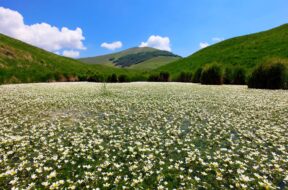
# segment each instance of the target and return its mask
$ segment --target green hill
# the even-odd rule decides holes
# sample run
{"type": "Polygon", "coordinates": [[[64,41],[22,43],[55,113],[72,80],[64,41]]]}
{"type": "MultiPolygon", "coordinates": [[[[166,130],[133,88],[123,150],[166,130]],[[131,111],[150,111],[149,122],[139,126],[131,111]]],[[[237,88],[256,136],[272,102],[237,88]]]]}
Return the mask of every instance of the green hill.
{"type": "Polygon", "coordinates": [[[11,38],[0,33],[0,84],[7,83],[39,82],[56,81],[69,81],[78,80],[82,77],[88,77],[88,75],[97,75],[102,77],[106,77],[113,73],[118,74],[122,74],[133,75],[134,73],[125,69],[121,69],[109,67],[102,65],[93,65],[85,64],[77,60],[72,59],[60,56],[35,47],[27,44],[18,40],[11,38]]]}
{"type": "Polygon", "coordinates": [[[163,51],[152,48],[146,47],[142,47],[144,48],[132,48],[116,53],[100,56],[78,59],[81,61],[91,64],[101,64],[109,66],[113,66],[125,68],[131,68],[141,70],[150,70],[155,69],[172,62],[180,59],[181,57],[172,53],[167,51],[163,51]]]}
{"type": "Polygon", "coordinates": [[[159,68],[158,71],[165,71],[169,72],[172,76],[174,78],[182,72],[190,72],[195,73],[196,70],[206,64],[209,64],[215,62],[225,67],[230,67],[239,66],[246,70],[247,73],[250,73],[253,68],[267,59],[274,58],[288,58],[288,23],[279,27],[266,31],[249,35],[229,39],[203,49],[195,53],[188,57],[166,65],[159,68]]]}
{"type": "Polygon", "coordinates": [[[133,48],[117,53],[102,56],[80,59],[81,61],[60,56],[35,47],[1,34],[0,35],[0,84],[7,83],[61,81],[88,80],[89,81],[128,81],[146,80],[152,78],[161,72],[164,77],[169,71],[172,80],[176,80],[181,73],[183,78],[191,78],[191,74],[195,76],[197,70],[207,64],[216,63],[227,70],[237,70],[235,68],[242,68],[248,75],[258,65],[269,60],[288,59],[288,24],[270,30],[254,34],[229,39],[201,50],[186,58],[182,59],[178,56],[166,51],[162,51],[151,48],[133,48]]]}

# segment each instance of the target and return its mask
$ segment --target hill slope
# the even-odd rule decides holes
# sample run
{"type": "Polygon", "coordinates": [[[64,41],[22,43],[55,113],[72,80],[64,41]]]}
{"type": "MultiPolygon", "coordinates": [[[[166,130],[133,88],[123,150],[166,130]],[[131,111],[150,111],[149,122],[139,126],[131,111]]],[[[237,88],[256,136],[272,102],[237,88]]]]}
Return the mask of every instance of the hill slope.
{"type": "Polygon", "coordinates": [[[123,73],[132,72],[126,70],[108,67],[101,65],[93,65],[85,64],[77,60],[72,59],[56,55],[52,53],[46,51],[27,44],[18,40],[9,37],[2,34],[0,34],[0,83],[36,82],[43,82],[57,80],[73,80],[80,76],[85,75],[89,72],[92,73],[101,73],[101,75],[107,75],[113,73],[123,73]]]}
{"type": "Polygon", "coordinates": [[[224,66],[241,66],[249,72],[257,65],[263,61],[268,58],[274,57],[287,58],[288,56],[288,23],[279,27],[266,31],[249,35],[229,39],[203,49],[195,53],[188,57],[172,63],[170,63],[160,68],[159,67],[159,71],[167,71],[171,73],[173,77],[183,71],[188,71],[195,72],[196,69],[202,66],[213,62],[217,62],[224,66]]]}
{"type": "Polygon", "coordinates": [[[158,50],[153,48],[145,47],[141,48],[132,48],[116,53],[100,56],[78,59],[81,61],[91,64],[103,64],[109,66],[126,67],[124,68],[143,69],[148,70],[155,69],[159,67],[180,59],[180,56],[174,54],[170,52],[158,50]]]}

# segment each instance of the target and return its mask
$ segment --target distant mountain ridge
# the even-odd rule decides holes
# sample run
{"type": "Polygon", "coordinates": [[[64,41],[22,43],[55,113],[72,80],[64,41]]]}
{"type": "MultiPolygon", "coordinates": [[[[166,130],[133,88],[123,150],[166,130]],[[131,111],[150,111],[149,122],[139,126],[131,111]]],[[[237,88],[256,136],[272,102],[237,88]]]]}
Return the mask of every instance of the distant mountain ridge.
{"type": "Polygon", "coordinates": [[[180,59],[181,57],[170,52],[147,47],[140,48],[136,47],[132,48],[116,53],[100,56],[84,58],[78,59],[81,61],[90,64],[103,64],[105,65],[121,67],[137,69],[148,69],[152,70],[169,63],[180,59]]]}

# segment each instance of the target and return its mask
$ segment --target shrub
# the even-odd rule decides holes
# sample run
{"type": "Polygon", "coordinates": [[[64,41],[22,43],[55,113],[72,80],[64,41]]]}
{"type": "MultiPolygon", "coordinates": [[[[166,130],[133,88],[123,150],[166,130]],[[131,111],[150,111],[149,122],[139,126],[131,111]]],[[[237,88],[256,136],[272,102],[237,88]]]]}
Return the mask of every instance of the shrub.
{"type": "Polygon", "coordinates": [[[118,81],[121,83],[122,82],[129,82],[129,79],[127,75],[123,74],[118,77],[118,81]]]}
{"type": "Polygon", "coordinates": [[[287,86],[288,81],[287,70],[287,62],[280,60],[270,60],[269,62],[262,64],[255,68],[250,77],[248,82],[248,86],[249,88],[270,89],[287,89],[288,85],[287,86]]]}
{"type": "Polygon", "coordinates": [[[192,73],[188,72],[181,72],[177,80],[179,82],[192,82],[193,77],[192,79],[192,73]]]}
{"type": "Polygon", "coordinates": [[[225,71],[223,80],[224,84],[231,84],[242,85],[246,84],[246,73],[244,69],[241,67],[238,66],[234,67],[229,67],[225,68],[225,71]]]}
{"type": "Polygon", "coordinates": [[[203,69],[202,67],[201,67],[197,69],[195,73],[192,81],[195,83],[200,83],[201,74],[203,69]]]}
{"type": "Polygon", "coordinates": [[[67,78],[66,78],[65,74],[62,74],[57,72],[56,74],[55,72],[55,78],[57,82],[67,82],[67,78]]]}
{"type": "Polygon", "coordinates": [[[103,78],[104,77],[97,73],[90,73],[90,74],[83,77],[81,78],[84,79],[86,78],[86,81],[91,82],[100,82],[104,81],[103,78]]]}
{"type": "Polygon", "coordinates": [[[164,82],[168,82],[170,78],[170,74],[167,72],[160,72],[159,77],[159,81],[164,82]]]}
{"type": "Polygon", "coordinates": [[[152,82],[156,82],[159,81],[159,75],[155,74],[151,74],[148,78],[148,81],[152,82]]]}
{"type": "Polygon", "coordinates": [[[223,79],[224,84],[232,84],[233,78],[233,69],[230,67],[226,67],[225,70],[224,74],[223,79]]]}
{"type": "Polygon", "coordinates": [[[247,84],[246,83],[246,73],[244,69],[240,67],[236,67],[233,71],[233,75],[232,84],[241,85],[247,84]]]}
{"type": "Polygon", "coordinates": [[[170,74],[167,72],[160,72],[160,74],[152,74],[149,76],[148,81],[159,82],[168,82],[170,78],[170,74]]]}
{"type": "Polygon", "coordinates": [[[114,72],[113,74],[107,77],[107,82],[115,83],[118,82],[118,78],[116,74],[114,72]]]}
{"type": "Polygon", "coordinates": [[[137,75],[129,75],[128,79],[130,80],[127,82],[135,81],[133,82],[138,81],[148,81],[149,77],[145,75],[139,74],[135,74],[137,75]]]}
{"type": "Polygon", "coordinates": [[[82,74],[78,76],[80,82],[81,81],[88,81],[88,77],[89,76],[82,74]]]}
{"type": "Polygon", "coordinates": [[[45,73],[39,77],[39,82],[55,82],[56,81],[55,76],[55,74],[53,73],[45,73]]]}
{"type": "Polygon", "coordinates": [[[202,71],[200,79],[201,84],[213,84],[218,85],[223,84],[223,74],[222,69],[219,65],[215,64],[211,64],[213,65],[206,65],[202,71]]]}
{"type": "Polygon", "coordinates": [[[66,77],[68,82],[74,82],[79,81],[79,79],[77,75],[75,74],[68,74],[70,75],[66,75],[68,76],[66,77]]]}

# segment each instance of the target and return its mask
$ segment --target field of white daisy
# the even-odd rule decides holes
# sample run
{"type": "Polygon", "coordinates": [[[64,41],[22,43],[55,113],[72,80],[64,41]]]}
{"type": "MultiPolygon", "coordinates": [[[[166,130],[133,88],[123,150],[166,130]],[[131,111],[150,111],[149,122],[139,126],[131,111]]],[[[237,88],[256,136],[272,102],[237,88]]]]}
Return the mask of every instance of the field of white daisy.
{"type": "Polygon", "coordinates": [[[75,83],[52,83],[48,84],[0,85],[0,189],[278,189],[288,189],[288,91],[251,90],[244,86],[206,86],[194,84],[168,83],[141,83],[119,84],[75,83]]]}

